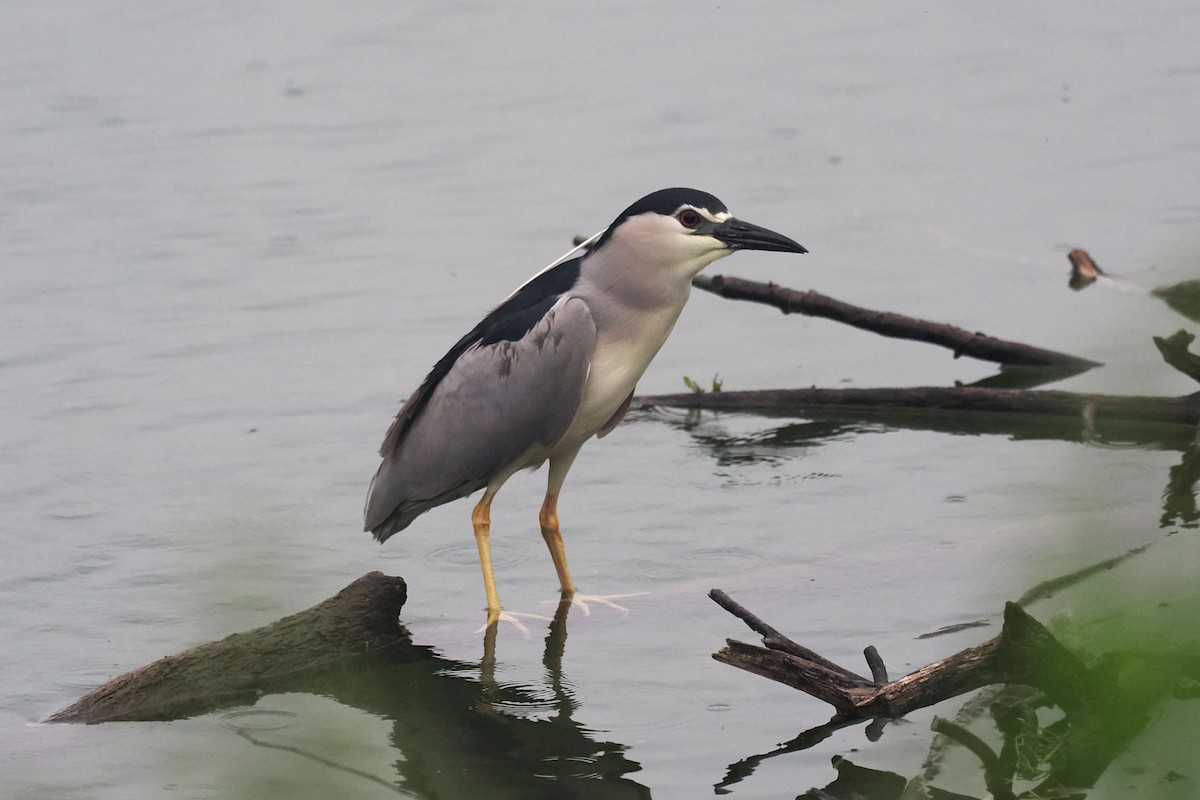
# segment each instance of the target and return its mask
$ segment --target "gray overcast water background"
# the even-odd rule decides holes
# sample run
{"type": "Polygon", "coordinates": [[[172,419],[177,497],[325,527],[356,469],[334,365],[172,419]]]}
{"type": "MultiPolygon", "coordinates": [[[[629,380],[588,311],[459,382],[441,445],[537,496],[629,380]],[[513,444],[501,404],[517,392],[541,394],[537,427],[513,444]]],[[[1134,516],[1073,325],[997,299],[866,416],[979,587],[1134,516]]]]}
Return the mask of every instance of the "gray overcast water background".
{"type": "MultiPolygon", "coordinates": [[[[495,681],[529,695],[494,714],[549,723],[571,698],[570,735],[608,744],[607,755],[511,757],[500,739],[473,748],[447,727],[475,683],[421,675],[396,715],[331,691],[262,696],[255,706],[175,722],[66,726],[38,722],[104,680],[165,655],[308,608],[371,569],[404,576],[411,592],[401,620],[459,674],[478,679],[483,596],[466,501],[436,509],[381,548],[360,531],[362,501],[389,418],[446,348],[516,286],[649,190],[685,184],[716,193],[738,215],[797,239],[810,255],[739,253],[709,271],[772,281],[1085,356],[1105,364],[1055,389],[1179,396],[1197,387],[1162,363],[1149,338],[1195,325],[1140,289],[1196,278],[1200,241],[1200,4],[1178,0],[1142,3],[618,3],[174,2],[0,3],[0,671],[0,795],[7,798],[526,797],[558,769],[596,775],[557,796],[691,798],[711,795],[729,767],[828,719],[830,710],[805,695],[710,660],[726,638],[752,635],[704,596],[718,586],[806,645],[857,669],[864,645],[877,645],[895,676],[996,634],[1003,603],[1041,582],[1150,543],[1140,557],[1029,609],[1040,619],[1095,620],[1195,599],[1196,535],[1163,515],[1163,488],[1181,453],[1108,431],[1045,437],[981,425],[978,433],[830,419],[642,412],[579,457],[560,506],[572,568],[584,592],[631,593],[628,618],[606,609],[571,616],[559,686],[547,686],[543,635],[500,630],[495,681]],[[1121,281],[1070,293],[1065,252],[1081,245],[1121,281]],[[919,641],[916,634],[980,618],[992,626],[919,641]]],[[[726,389],[946,385],[989,377],[992,364],[697,292],[638,391],[670,393],[719,373],[726,389]]],[[[929,748],[928,710],[867,743],[860,726],[839,731],[810,750],[766,761],[729,791],[741,798],[790,797],[833,780],[832,757],[913,776],[929,748]]],[[[494,506],[493,539],[500,593],[514,610],[544,611],[557,583],[535,523],[545,473],[514,477],[494,506]]],[[[1152,725],[1093,796],[1162,790],[1168,769],[1185,774],[1164,797],[1199,795],[1191,745],[1152,725]]]]}

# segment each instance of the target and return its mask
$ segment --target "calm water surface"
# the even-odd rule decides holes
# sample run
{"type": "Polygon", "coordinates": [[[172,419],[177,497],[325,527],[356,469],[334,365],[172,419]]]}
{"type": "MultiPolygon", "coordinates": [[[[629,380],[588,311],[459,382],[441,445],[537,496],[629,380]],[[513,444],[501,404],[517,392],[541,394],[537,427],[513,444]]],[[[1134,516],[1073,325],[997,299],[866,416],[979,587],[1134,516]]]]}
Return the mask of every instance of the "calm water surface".
{"type": "MultiPolygon", "coordinates": [[[[863,646],[875,643],[896,675],[994,635],[1003,602],[1046,580],[1149,543],[1141,558],[1030,609],[1041,619],[1097,620],[1195,601],[1196,538],[1177,515],[1162,525],[1164,487],[1189,435],[1149,438],[1067,425],[1046,436],[1014,424],[977,428],[941,419],[909,427],[851,420],[641,413],[579,458],[560,506],[576,580],[590,593],[648,592],[620,613],[572,614],[566,643],[501,630],[494,675],[480,685],[482,594],[466,504],[440,507],[382,549],[358,530],[364,493],[389,416],[446,347],[512,288],[650,189],[689,184],[717,193],[737,214],[797,238],[811,255],[740,254],[715,268],[1093,357],[1107,366],[1060,385],[1076,391],[1184,394],[1195,386],[1161,363],[1149,339],[1192,324],[1138,289],[1195,278],[1200,241],[1199,9],[1192,3],[858,5],[622,3],[553,9],[537,4],[104,3],[4,5],[0,35],[0,525],[7,554],[0,572],[0,795],[7,797],[694,797],[711,795],[730,767],[828,719],[817,701],[710,660],[726,636],[751,636],[704,596],[719,586],[807,645],[857,668],[863,646]],[[402,670],[355,674],[327,685],[180,722],[55,727],[37,722],[106,679],[170,653],[307,608],[373,568],[407,578],[411,594],[402,619],[429,657],[402,670]],[[1081,245],[1128,287],[1067,291],[1065,251],[1081,245]],[[993,627],[917,641],[917,633],[981,618],[993,627]]],[[[988,377],[991,366],[819,322],[697,295],[639,389],[654,394],[720,374],[726,387],[945,385],[988,377]]],[[[833,780],[832,757],[913,776],[929,748],[928,712],[891,727],[877,744],[852,727],[807,751],[768,760],[727,791],[745,798],[789,797],[833,780]]],[[[541,611],[557,585],[534,522],[544,475],[514,478],[494,508],[493,537],[500,590],[510,608],[541,611]]],[[[1151,728],[1127,771],[1114,770],[1107,797],[1179,770],[1178,797],[1200,793],[1172,728],[1151,728]]]]}

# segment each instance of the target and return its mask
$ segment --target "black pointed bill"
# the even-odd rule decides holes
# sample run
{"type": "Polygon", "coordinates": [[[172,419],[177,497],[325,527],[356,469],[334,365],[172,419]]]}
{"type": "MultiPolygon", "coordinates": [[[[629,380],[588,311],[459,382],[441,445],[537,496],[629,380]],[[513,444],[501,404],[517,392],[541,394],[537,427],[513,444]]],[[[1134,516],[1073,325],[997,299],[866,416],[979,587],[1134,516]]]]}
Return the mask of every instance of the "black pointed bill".
{"type": "Polygon", "coordinates": [[[755,250],[806,253],[807,249],[790,238],[756,225],[734,218],[730,218],[715,226],[710,235],[719,240],[732,250],[755,250]]]}

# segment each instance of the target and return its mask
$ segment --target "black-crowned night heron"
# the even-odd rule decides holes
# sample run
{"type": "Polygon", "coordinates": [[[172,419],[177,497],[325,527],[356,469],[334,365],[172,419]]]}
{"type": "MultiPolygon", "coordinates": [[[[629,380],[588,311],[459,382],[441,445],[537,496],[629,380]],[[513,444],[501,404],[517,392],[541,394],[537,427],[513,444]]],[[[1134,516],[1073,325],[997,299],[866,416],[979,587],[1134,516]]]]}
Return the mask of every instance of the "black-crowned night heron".
{"type": "Polygon", "coordinates": [[[723,203],[709,193],[675,187],[655,192],[633,203],[606,228],[521,286],[446,353],[400,409],[379,450],[383,460],[370,485],[365,506],[365,527],[381,543],[429,509],[485,489],[471,516],[484,578],[489,625],[502,617],[489,549],[490,507],[496,493],[513,473],[549,462],[547,490],[538,519],[566,600],[576,593],[567,563],[556,507],[563,482],[582,445],[591,437],[607,435],[625,415],[639,379],[672,330],[688,298],[693,277],[713,261],[741,249],[805,253],[805,248],[787,237],[732,217],[723,203]]]}

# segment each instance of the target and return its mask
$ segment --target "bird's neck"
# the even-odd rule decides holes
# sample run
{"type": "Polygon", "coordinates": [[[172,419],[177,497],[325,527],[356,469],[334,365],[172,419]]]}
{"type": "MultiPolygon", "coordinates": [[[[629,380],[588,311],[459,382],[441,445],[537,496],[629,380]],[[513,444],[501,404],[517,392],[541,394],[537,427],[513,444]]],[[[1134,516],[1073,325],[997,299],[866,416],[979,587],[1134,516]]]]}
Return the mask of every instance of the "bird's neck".
{"type": "Polygon", "coordinates": [[[651,313],[667,312],[678,316],[689,297],[692,279],[711,259],[699,264],[681,263],[665,254],[660,258],[646,252],[625,247],[623,243],[616,240],[609,243],[602,259],[585,258],[581,265],[581,282],[588,286],[587,296],[603,298],[600,311],[610,304],[632,312],[651,313]]]}

